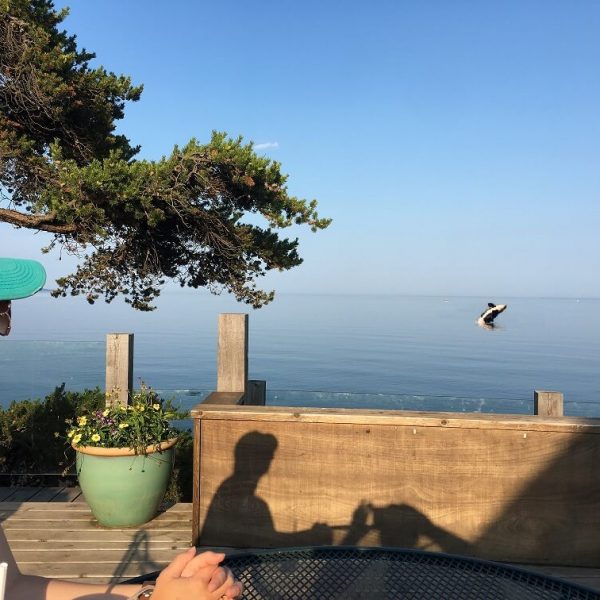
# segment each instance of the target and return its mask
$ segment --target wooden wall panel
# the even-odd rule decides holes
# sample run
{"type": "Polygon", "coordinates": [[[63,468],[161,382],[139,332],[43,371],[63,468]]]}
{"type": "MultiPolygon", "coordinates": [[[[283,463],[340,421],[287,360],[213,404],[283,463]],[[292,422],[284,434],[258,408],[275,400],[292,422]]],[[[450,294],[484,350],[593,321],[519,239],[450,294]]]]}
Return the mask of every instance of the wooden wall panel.
{"type": "Polygon", "coordinates": [[[415,547],[507,561],[600,567],[600,435],[570,431],[521,430],[484,428],[288,421],[240,420],[239,413],[235,420],[202,419],[199,522],[201,544],[238,547],[289,546],[326,543],[415,547]]]}

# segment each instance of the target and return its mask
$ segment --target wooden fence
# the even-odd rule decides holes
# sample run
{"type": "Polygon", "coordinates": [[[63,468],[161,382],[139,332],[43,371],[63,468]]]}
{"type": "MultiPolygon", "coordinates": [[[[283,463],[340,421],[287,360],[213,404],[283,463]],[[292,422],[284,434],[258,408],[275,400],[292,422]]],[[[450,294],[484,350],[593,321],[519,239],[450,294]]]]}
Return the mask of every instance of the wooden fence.
{"type": "Polygon", "coordinates": [[[562,393],[537,390],[534,395],[535,416],[341,409],[310,409],[264,406],[265,382],[247,380],[248,315],[220,315],[216,391],[192,410],[194,437],[193,543],[210,546],[275,547],[321,544],[415,547],[512,562],[600,568],[600,419],[564,418],[562,393]]]}
{"type": "Polygon", "coordinates": [[[380,545],[427,549],[513,562],[600,567],[600,419],[389,411],[289,408],[218,404],[221,394],[215,394],[193,410],[195,443],[193,539],[200,544],[239,547],[275,547],[322,544],[380,545]]]}

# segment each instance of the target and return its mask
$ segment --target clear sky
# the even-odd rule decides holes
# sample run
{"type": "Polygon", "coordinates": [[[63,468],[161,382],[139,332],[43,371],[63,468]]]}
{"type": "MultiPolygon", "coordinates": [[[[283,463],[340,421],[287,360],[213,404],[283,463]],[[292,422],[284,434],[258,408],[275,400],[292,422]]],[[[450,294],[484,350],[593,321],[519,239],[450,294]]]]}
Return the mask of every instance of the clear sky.
{"type": "MultiPolygon", "coordinates": [[[[214,128],[255,141],[262,152],[283,164],[292,194],[319,201],[320,214],[335,219],[329,229],[319,233],[290,230],[301,238],[302,267],[267,277],[264,284],[281,292],[383,293],[486,296],[498,302],[510,296],[600,297],[600,4],[594,0],[421,1],[243,0],[198,1],[192,0],[61,0],[55,5],[72,7],[64,26],[111,71],[127,74],[146,87],[139,103],[130,104],[120,130],[142,147],[141,157],[157,158],[193,137],[205,142],[214,128]]],[[[0,254],[38,257],[42,238],[0,224],[0,254]]],[[[41,256],[51,278],[68,271],[72,261],[41,256]]]]}

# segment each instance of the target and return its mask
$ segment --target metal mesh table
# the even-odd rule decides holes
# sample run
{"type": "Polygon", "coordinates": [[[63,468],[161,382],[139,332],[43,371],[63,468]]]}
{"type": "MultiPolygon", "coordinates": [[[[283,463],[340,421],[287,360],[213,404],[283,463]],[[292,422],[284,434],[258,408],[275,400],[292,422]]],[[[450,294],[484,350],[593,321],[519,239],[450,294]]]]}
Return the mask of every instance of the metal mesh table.
{"type": "Polygon", "coordinates": [[[225,563],[244,584],[244,600],[351,600],[368,599],[421,600],[425,599],[446,600],[506,599],[525,600],[600,600],[600,594],[592,590],[557,579],[492,562],[422,551],[376,548],[319,547],[313,548],[262,551],[228,556],[225,563]]]}

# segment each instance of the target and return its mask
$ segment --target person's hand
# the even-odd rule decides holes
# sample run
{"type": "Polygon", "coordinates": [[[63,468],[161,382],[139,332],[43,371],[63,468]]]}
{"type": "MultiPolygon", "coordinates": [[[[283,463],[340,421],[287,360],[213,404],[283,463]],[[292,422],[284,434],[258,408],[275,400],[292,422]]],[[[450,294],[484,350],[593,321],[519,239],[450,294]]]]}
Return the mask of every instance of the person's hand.
{"type": "Polygon", "coordinates": [[[221,598],[232,599],[241,596],[241,584],[235,581],[230,571],[218,566],[224,555],[215,553],[203,553],[197,556],[195,548],[191,548],[184,553],[179,555],[162,571],[157,580],[156,587],[152,595],[152,600],[220,600],[221,598]]]}
{"type": "Polygon", "coordinates": [[[190,577],[200,572],[211,577],[207,588],[211,592],[224,587],[226,583],[231,584],[223,596],[228,599],[232,599],[239,598],[242,593],[242,587],[241,583],[235,580],[231,571],[226,567],[217,567],[225,557],[225,553],[217,553],[210,551],[205,551],[195,556],[185,567],[182,572],[182,577],[190,577]]]}
{"type": "Polygon", "coordinates": [[[372,506],[363,500],[358,506],[353,513],[351,527],[361,527],[359,528],[367,527],[368,520],[372,513],[372,506]]]}

